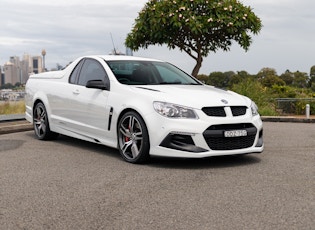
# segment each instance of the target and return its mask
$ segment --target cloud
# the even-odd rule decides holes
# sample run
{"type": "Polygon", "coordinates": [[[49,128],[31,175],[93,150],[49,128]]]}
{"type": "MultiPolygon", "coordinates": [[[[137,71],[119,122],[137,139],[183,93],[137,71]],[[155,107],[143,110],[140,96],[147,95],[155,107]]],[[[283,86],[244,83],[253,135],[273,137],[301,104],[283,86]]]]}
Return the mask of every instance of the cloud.
{"type": "MultiPolygon", "coordinates": [[[[117,0],[113,1],[95,0],[44,0],[2,0],[0,17],[1,25],[0,50],[0,65],[6,62],[10,56],[21,56],[25,53],[32,55],[40,55],[42,49],[47,49],[46,66],[51,69],[58,63],[64,65],[80,56],[95,54],[108,54],[113,48],[110,34],[112,34],[115,46],[119,50],[124,51],[124,41],[127,34],[131,29],[135,19],[147,0],[117,0]]],[[[222,52],[212,53],[204,60],[201,72],[207,74],[213,71],[245,70],[251,73],[257,73],[262,67],[273,67],[280,74],[287,69],[309,72],[309,68],[315,64],[314,48],[315,33],[312,29],[315,22],[315,16],[313,12],[315,1],[311,0],[263,0],[242,0],[243,4],[251,6],[256,14],[261,18],[264,26],[260,34],[253,37],[253,42],[248,52],[243,51],[239,46],[233,45],[230,52],[222,52]]],[[[141,50],[134,54],[161,59],[172,62],[190,73],[196,62],[186,54],[176,50],[170,50],[164,46],[151,46],[146,50],[141,50]]]]}
{"type": "Polygon", "coordinates": [[[49,59],[49,55],[61,56],[60,60],[71,58],[76,55],[81,56],[86,54],[99,53],[109,53],[112,48],[110,33],[112,34],[118,47],[124,49],[123,45],[126,34],[130,31],[134,19],[137,15],[137,13],[142,7],[145,1],[130,1],[126,0],[112,1],[98,1],[94,0],[88,1],[77,0],[73,1],[56,0],[52,1],[31,0],[23,1],[9,0],[4,0],[1,5],[2,9],[6,9],[0,16],[2,24],[2,35],[0,39],[1,54],[1,60],[9,57],[15,55],[19,56],[26,52],[34,55],[38,55],[44,47],[47,51],[47,66],[57,61],[49,59]]]}

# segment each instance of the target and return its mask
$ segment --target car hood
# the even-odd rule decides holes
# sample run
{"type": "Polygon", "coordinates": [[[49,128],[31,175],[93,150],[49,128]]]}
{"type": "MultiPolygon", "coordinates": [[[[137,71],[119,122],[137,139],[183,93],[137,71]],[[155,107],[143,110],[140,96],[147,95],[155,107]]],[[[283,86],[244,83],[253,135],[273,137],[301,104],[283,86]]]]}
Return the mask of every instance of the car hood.
{"type": "Polygon", "coordinates": [[[183,105],[190,107],[199,109],[203,107],[212,106],[231,106],[235,105],[239,106],[242,105],[246,106],[250,106],[250,100],[246,97],[233,92],[217,88],[212,86],[202,85],[144,85],[142,86],[135,86],[135,90],[140,91],[150,97],[155,101],[161,101],[173,103],[183,105]]]}

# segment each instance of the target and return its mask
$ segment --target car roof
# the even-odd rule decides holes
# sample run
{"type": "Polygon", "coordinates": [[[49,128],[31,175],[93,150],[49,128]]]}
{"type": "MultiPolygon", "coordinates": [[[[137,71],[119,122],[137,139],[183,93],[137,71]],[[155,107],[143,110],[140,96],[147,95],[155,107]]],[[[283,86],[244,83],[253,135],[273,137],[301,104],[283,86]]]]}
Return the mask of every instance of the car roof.
{"type": "Polygon", "coordinates": [[[163,62],[163,61],[155,59],[142,57],[131,56],[121,55],[93,55],[91,56],[87,56],[85,57],[90,57],[94,58],[96,57],[104,59],[106,61],[112,61],[123,60],[127,60],[144,61],[154,61],[163,62]]]}

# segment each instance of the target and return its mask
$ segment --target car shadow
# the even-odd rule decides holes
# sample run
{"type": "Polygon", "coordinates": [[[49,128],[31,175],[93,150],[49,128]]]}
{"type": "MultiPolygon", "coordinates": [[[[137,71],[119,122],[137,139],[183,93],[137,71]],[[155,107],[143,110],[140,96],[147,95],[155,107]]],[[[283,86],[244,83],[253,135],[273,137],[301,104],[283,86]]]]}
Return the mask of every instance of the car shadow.
{"type": "Polygon", "coordinates": [[[104,145],[86,141],[70,137],[62,135],[59,135],[59,136],[56,141],[57,141],[66,145],[68,145],[72,147],[86,150],[101,154],[111,157],[116,157],[114,158],[120,159],[120,156],[118,150],[104,145]]]}
{"type": "Polygon", "coordinates": [[[26,141],[20,140],[4,139],[2,140],[0,140],[0,152],[5,151],[17,149],[21,147],[25,142],[26,141]]]}
{"type": "Polygon", "coordinates": [[[218,156],[203,158],[178,158],[156,157],[152,158],[149,164],[153,167],[166,168],[187,169],[191,169],[214,168],[219,168],[236,167],[254,164],[260,163],[261,159],[255,155],[251,155],[238,155],[222,156],[218,156]]]}
{"type": "MultiPolygon", "coordinates": [[[[249,165],[256,164],[260,162],[259,154],[246,154],[242,155],[218,156],[203,158],[183,158],[161,157],[153,157],[147,162],[143,164],[136,164],[135,166],[139,167],[143,166],[159,168],[187,169],[217,168],[237,167],[249,165]]],[[[82,140],[62,135],[59,135],[55,142],[76,148],[94,152],[100,154],[105,155],[108,157],[114,158],[118,160],[123,161],[117,149],[111,148],[103,145],[82,140]]],[[[27,134],[36,138],[32,132],[27,134]]]]}
{"type": "MultiPolygon", "coordinates": [[[[120,160],[120,156],[118,150],[107,146],[91,142],[86,141],[79,139],[63,135],[60,134],[56,139],[52,140],[44,140],[47,141],[52,142],[58,144],[60,144],[73,147],[73,148],[87,150],[87,151],[105,155],[110,157],[114,157],[120,160]]],[[[32,132],[28,132],[27,135],[31,137],[36,139],[36,135],[32,132]]]]}

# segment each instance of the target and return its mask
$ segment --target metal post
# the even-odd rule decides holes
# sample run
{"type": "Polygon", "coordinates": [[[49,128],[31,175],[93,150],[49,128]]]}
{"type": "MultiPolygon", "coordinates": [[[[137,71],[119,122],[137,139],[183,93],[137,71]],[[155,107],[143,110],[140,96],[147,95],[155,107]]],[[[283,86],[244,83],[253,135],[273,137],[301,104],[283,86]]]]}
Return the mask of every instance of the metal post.
{"type": "Polygon", "coordinates": [[[308,104],[306,104],[306,118],[309,119],[310,117],[310,105],[308,104]]]}

